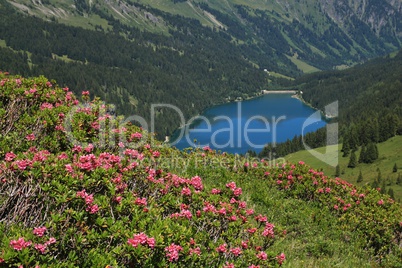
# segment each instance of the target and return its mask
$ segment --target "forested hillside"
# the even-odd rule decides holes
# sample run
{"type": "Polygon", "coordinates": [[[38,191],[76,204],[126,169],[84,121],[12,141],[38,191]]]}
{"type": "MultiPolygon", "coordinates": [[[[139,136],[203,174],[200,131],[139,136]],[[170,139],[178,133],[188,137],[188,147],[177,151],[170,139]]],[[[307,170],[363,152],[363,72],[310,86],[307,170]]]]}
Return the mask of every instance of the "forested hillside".
{"type": "Polygon", "coordinates": [[[162,0],[114,1],[97,0],[93,1],[81,0],[69,0],[64,3],[49,1],[40,2],[25,0],[10,1],[16,9],[24,13],[75,26],[79,22],[86,28],[128,32],[131,26],[148,31],[167,34],[177,30],[174,22],[178,15],[188,20],[195,20],[207,28],[213,28],[229,37],[228,39],[244,49],[244,56],[264,68],[270,69],[275,66],[287,65],[291,70],[306,63],[320,69],[326,69],[343,64],[349,64],[386,53],[401,46],[402,23],[399,19],[401,12],[401,1],[370,1],[362,3],[355,0],[349,1],[303,0],[305,1],[288,0],[284,2],[256,0],[252,2],[246,1],[207,1],[203,0],[169,1],[162,0]]]}
{"type": "MultiPolygon", "coordinates": [[[[259,0],[254,2],[232,1],[101,1],[32,1],[24,0],[12,1],[0,0],[0,69],[26,75],[46,75],[69,87],[77,93],[86,88],[103,99],[116,105],[118,112],[127,115],[139,115],[149,122],[152,116],[151,104],[166,103],[177,106],[187,119],[209,106],[231,100],[253,96],[262,89],[266,89],[276,76],[297,77],[306,72],[349,66],[376,56],[385,54],[401,47],[400,1],[393,1],[384,3],[370,2],[363,6],[353,1],[339,1],[332,3],[325,1],[289,1],[285,4],[259,0]]],[[[156,132],[159,138],[169,135],[182,123],[177,113],[170,108],[156,111],[156,132]]]]}
{"type": "MultiPolygon", "coordinates": [[[[104,33],[47,22],[32,17],[22,16],[4,3],[0,7],[1,19],[0,36],[7,47],[0,50],[0,68],[9,72],[30,75],[39,75],[44,74],[55,79],[62,85],[69,85],[74,92],[80,92],[84,87],[103,99],[116,105],[119,113],[127,115],[140,115],[149,121],[151,117],[151,104],[165,103],[177,106],[187,119],[201,110],[214,104],[221,103],[227,99],[243,98],[254,95],[262,89],[267,81],[266,74],[256,69],[242,57],[239,48],[228,43],[225,36],[203,27],[196,20],[186,20],[180,17],[171,17],[177,29],[168,37],[144,32],[130,27],[130,35],[124,37],[116,33],[104,33]],[[24,51],[15,56],[14,51],[24,51]]],[[[170,108],[158,112],[155,131],[161,136],[168,135],[180,124],[179,115],[170,108]]]]}
{"type": "Polygon", "coordinates": [[[303,91],[303,98],[315,107],[322,109],[329,103],[339,101],[339,121],[343,137],[348,140],[352,149],[363,144],[382,142],[398,134],[402,134],[402,51],[394,55],[376,59],[350,69],[336,72],[324,72],[311,75],[298,79],[299,89],[303,91]]]}
{"type": "MultiPolygon", "coordinates": [[[[350,157],[348,168],[355,168],[360,163],[370,164],[382,156],[376,147],[376,143],[383,142],[396,135],[402,135],[402,51],[388,56],[375,59],[368,62],[343,71],[327,71],[304,76],[299,78],[292,82],[282,80],[283,84],[302,91],[302,98],[313,106],[324,111],[326,105],[338,101],[339,113],[336,120],[339,124],[340,143],[344,144],[341,149],[344,157],[350,157]]],[[[283,156],[304,149],[302,137],[300,136],[274,147],[269,144],[260,155],[266,156],[271,152],[275,152],[277,156],[283,156]]],[[[327,145],[326,129],[322,129],[314,133],[307,134],[304,140],[313,148],[327,145]]],[[[373,185],[378,186],[378,183],[373,185]]]]}

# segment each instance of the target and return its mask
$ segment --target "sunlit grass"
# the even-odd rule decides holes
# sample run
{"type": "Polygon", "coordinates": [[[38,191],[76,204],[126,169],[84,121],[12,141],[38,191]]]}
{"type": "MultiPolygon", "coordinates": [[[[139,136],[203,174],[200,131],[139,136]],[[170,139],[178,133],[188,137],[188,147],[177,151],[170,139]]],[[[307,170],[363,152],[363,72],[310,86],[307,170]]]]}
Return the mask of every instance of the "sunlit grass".
{"type": "MultiPolygon", "coordinates": [[[[379,159],[371,164],[360,163],[356,168],[348,168],[347,166],[349,162],[349,157],[342,157],[342,152],[340,152],[342,145],[339,145],[339,153],[338,156],[341,173],[340,178],[341,178],[351,183],[360,185],[371,184],[378,176],[378,168],[381,172],[381,176],[383,180],[387,180],[386,187],[387,191],[392,186],[396,200],[402,199],[402,185],[397,185],[396,180],[399,174],[402,174],[402,136],[397,136],[378,144],[379,155],[379,159]],[[357,179],[361,170],[363,177],[363,182],[357,184],[357,179]],[[393,169],[395,162],[399,168],[398,172],[394,173],[393,169]]],[[[335,168],[325,163],[307,151],[300,151],[284,157],[291,162],[295,162],[302,160],[307,164],[317,169],[322,169],[324,173],[331,176],[335,176],[335,168]]],[[[324,146],[315,150],[321,153],[324,153],[326,149],[324,146]]],[[[330,150],[335,150],[337,145],[327,147],[330,150]]],[[[360,151],[359,149],[355,154],[359,158],[360,151]]]]}

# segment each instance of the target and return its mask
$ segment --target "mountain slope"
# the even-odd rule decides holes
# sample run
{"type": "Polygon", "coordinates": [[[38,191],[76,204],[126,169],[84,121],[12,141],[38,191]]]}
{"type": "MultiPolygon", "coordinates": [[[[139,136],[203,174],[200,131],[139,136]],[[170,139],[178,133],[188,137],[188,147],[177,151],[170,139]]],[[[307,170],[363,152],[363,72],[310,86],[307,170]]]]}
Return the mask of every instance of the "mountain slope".
{"type": "MultiPolygon", "coordinates": [[[[345,70],[328,71],[305,75],[292,81],[279,79],[283,86],[300,92],[299,97],[328,116],[334,115],[326,109],[326,105],[336,104],[336,119],[329,119],[338,123],[339,131],[336,135],[343,145],[344,156],[349,156],[348,146],[351,145],[353,149],[373,143],[383,142],[397,135],[402,135],[402,50],[386,56],[377,58],[345,70]]],[[[259,156],[268,156],[274,153],[278,157],[283,157],[289,154],[306,148],[304,142],[312,148],[316,148],[337,143],[339,140],[327,141],[327,128],[323,128],[314,133],[308,133],[304,137],[298,136],[284,143],[267,145],[259,156]]]]}
{"type": "Polygon", "coordinates": [[[400,108],[402,104],[402,50],[397,53],[377,58],[349,69],[340,71],[331,71],[307,75],[294,81],[294,85],[303,91],[303,98],[309,103],[319,109],[323,110],[326,105],[335,101],[339,101],[339,113],[340,121],[344,123],[356,122],[361,120],[365,120],[368,116],[375,117],[384,118],[387,113],[392,112],[402,119],[402,112],[400,108]]]}
{"type": "MultiPolygon", "coordinates": [[[[378,170],[380,170],[380,181],[378,187],[382,188],[385,187],[384,191],[387,192],[392,188],[395,200],[402,200],[402,185],[396,181],[398,181],[398,177],[402,176],[400,167],[402,166],[402,148],[400,145],[402,142],[402,136],[397,136],[378,144],[378,148],[380,155],[379,159],[371,164],[360,163],[356,168],[348,168],[349,157],[342,157],[341,145],[332,145],[328,147],[321,147],[314,150],[324,154],[327,150],[331,151],[334,150],[338,151],[338,154],[340,173],[339,177],[355,185],[372,185],[375,180],[378,179],[378,170]],[[363,180],[362,182],[357,182],[360,172],[362,172],[363,180]],[[393,172],[393,168],[396,163],[398,168],[397,172],[393,172]]],[[[300,151],[283,157],[288,161],[295,162],[302,160],[312,167],[321,170],[326,174],[333,176],[336,172],[336,168],[326,164],[313,156],[307,151],[300,151]]],[[[360,155],[360,150],[357,150],[356,155],[360,155]]]]}
{"type": "Polygon", "coordinates": [[[130,124],[121,123],[123,119],[110,113],[108,107],[98,100],[90,100],[88,92],[84,92],[80,100],[66,88],[61,88],[44,77],[26,78],[0,73],[0,192],[5,194],[0,195],[0,265],[8,267],[18,266],[63,267],[234,267],[312,267],[399,267],[401,255],[402,211],[400,205],[375,190],[357,187],[339,179],[332,179],[300,162],[296,164],[261,162],[232,155],[220,154],[207,148],[184,152],[177,151],[153,140],[152,135],[130,124]]]}
{"type": "Polygon", "coordinates": [[[108,102],[115,104],[118,112],[127,116],[138,115],[154,126],[154,130],[160,139],[172,134],[174,130],[190,118],[210,106],[237,99],[254,96],[266,88],[277,74],[295,78],[308,71],[324,70],[351,65],[399,48],[401,36],[400,15],[400,1],[379,2],[366,0],[360,7],[357,1],[203,1],[82,1],[12,1],[0,0],[0,68],[6,71],[29,75],[46,75],[55,79],[62,85],[69,85],[77,95],[84,87],[108,102]],[[167,104],[176,106],[182,112],[183,118],[173,109],[152,109],[152,104],[167,104]],[[151,122],[154,117],[156,124],[151,122]]]}
{"type": "MultiPolygon", "coordinates": [[[[18,1],[9,1],[18,9],[30,15],[35,15],[73,25],[81,24],[85,27],[92,28],[100,27],[106,30],[114,26],[111,22],[117,20],[126,25],[138,27],[147,31],[167,33],[175,28],[165,14],[178,15],[197,20],[204,26],[218,29],[231,35],[234,42],[254,43],[258,52],[265,52],[267,58],[272,53],[294,57],[320,69],[326,69],[345,64],[350,64],[383,54],[401,47],[402,25],[400,18],[402,14],[401,1],[331,1],[327,0],[315,1],[310,0],[298,1],[293,0],[281,1],[265,1],[259,0],[251,2],[245,1],[149,1],[145,0],[137,1],[92,1],[78,0],[61,3],[49,1],[37,1],[22,0],[18,1]]],[[[257,57],[251,57],[250,51],[244,53],[263,68],[272,68],[267,63],[257,57]]],[[[285,64],[293,66],[283,56],[280,60],[285,64]]]]}
{"type": "MultiPolygon", "coordinates": [[[[32,75],[45,74],[55,78],[60,84],[69,85],[74,92],[79,93],[86,87],[107,101],[115,104],[118,112],[129,116],[140,115],[150,124],[153,111],[157,129],[155,129],[161,139],[172,132],[183,123],[179,114],[172,109],[152,110],[152,104],[176,105],[186,119],[212,105],[222,103],[228,99],[243,98],[254,95],[262,89],[266,83],[266,74],[258,70],[249,62],[243,58],[239,49],[227,42],[226,37],[204,28],[196,21],[189,21],[179,17],[172,18],[177,30],[168,37],[145,32],[133,28],[129,28],[128,39],[116,33],[104,33],[43,21],[39,19],[20,15],[5,3],[0,7],[1,19],[0,35],[4,41],[6,48],[0,50],[1,55],[0,68],[11,72],[32,75]],[[17,50],[25,55],[14,57],[17,50]],[[205,42],[205,40],[214,40],[214,42],[205,42]]],[[[116,27],[126,28],[117,22],[116,27]]]]}

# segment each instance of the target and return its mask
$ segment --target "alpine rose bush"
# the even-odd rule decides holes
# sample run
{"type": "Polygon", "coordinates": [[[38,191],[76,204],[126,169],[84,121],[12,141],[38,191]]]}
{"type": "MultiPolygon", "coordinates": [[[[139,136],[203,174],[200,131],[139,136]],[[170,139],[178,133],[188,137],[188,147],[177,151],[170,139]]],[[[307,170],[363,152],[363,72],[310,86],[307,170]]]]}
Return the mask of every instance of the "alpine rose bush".
{"type": "MultiPolygon", "coordinates": [[[[82,91],[81,102],[66,88],[62,88],[42,77],[29,79],[9,76],[0,72],[0,115],[7,110],[8,118],[0,117],[0,192],[12,193],[0,199],[0,262],[7,267],[116,267],[166,267],[170,265],[177,267],[191,267],[195,263],[203,267],[221,267],[225,265],[248,266],[253,264],[265,267],[279,265],[275,258],[256,257],[261,250],[268,253],[275,240],[273,227],[271,236],[263,236],[266,228],[253,218],[254,210],[241,200],[244,191],[233,182],[226,182],[230,186],[225,189],[207,189],[199,175],[182,176],[160,166],[158,162],[168,155],[181,153],[152,140],[154,136],[131,124],[123,125],[118,117],[110,116],[107,105],[96,99],[91,102],[89,91],[82,91]],[[25,132],[16,134],[16,130],[25,132]],[[108,146],[102,143],[108,140],[108,146]],[[104,125],[109,131],[104,132],[104,125]]],[[[202,151],[209,156],[216,154],[208,148],[202,151]]],[[[270,256],[276,256],[280,252],[272,252],[270,256]]]]}

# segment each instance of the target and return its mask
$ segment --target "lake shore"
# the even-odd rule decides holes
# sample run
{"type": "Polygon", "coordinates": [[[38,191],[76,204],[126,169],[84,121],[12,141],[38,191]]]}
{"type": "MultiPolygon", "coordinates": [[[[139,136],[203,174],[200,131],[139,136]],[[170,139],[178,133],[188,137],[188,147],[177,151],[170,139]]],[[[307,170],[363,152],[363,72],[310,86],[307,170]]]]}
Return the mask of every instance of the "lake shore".
{"type": "MultiPolygon", "coordinates": [[[[225,104],[238,102],[249,101],[255,99],[260,98],[265,95],[274,94],[289,94],[293,98],[297,99],[307,106],[311,108],[320,112],[323,118],[327,121],[331,120],[332,118],[331,116],[327,115],[321,110],[315,107],[308,102],[303,99],[302,93],[297,90],[263,90],[258,92],[253,95],[238,99],[232,100],[226,99],[226,101],[213,105],[202,110],[197,116],[201,115],[207,110],[213,107],[225,104]]],[[[192,124],[187,123],[178,127],[171,135],[165,135],[165,141],[170,140],[168,141],[176,140],[177,136],[177,133],[183,131],[183,128],[189,130],[193,125],[193,123],[195,127],[196,123],[192,121],[192,124]]]]}
{"type": "Polygon", "coordinates": [[[298,92],[295,90],[262,90],[262,94],[295,94],[298,92]]]}

